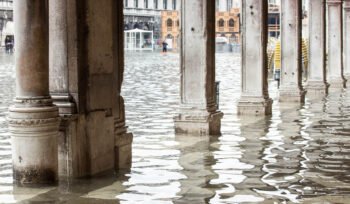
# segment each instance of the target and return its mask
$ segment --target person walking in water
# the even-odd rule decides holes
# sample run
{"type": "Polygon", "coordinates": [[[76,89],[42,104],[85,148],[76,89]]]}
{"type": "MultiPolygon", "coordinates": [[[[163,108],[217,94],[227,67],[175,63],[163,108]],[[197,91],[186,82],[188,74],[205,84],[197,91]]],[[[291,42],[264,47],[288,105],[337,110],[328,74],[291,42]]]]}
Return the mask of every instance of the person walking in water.
{"type": "Polygon", "coordinates": [[[7,54],[11,53],[12,49],[12,41],[8,35],[5,39],[5,45],[6,53],[9,53],[7,54]]]}
{"type": "Polygon", "coordinates": [[[163,48],[163,55],[165,55],[167,51],[168,42],[167,44],[166,40],[164,40],[162,44],[163,48]]]}

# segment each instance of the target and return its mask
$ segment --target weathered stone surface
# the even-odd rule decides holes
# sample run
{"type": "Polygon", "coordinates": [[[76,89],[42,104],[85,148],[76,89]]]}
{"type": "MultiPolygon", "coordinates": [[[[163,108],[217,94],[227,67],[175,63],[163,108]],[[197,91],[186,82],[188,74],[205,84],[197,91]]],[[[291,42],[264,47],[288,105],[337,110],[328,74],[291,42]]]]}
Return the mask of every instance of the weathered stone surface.
{"type": "Polygon", "coordinates": [[[325,1],[315,0],[309,0],[309,7],[310,11],[309,14],[309,54],[309,76],[306,88],[308,97],[323,95],[326,95],[328,91],[328,85],[326,81],[326,5],[325,1]]]}
{"type": "Polygon", "coordinates": [[[14,181],[22,183],[55,183],[57,180],[58,168],[58,157],[57,142],[58,130],[60,119],[58,116],[58,108],[52,104],[52,100],[49,94],[48,47],[48,28],[47,1],[33,1],[17,2],[14,3],[16,42],[16,79],[17,85],[15,105],[10,108],[9,117],[9,129],[11,134],[12,144],[12,154],[14,174],[14,181]]]}
{"type": "Polygon", "coordinates": [[[198,134],[220,134],[220,122],[222,114],[216,107],[215,78],[215,2],[207,0],[195,0],[191,1],[182,1],[182,18],[181,27],[182,25],[181,43],[181,104],[179,116],[174,118],[176,132],[198,134]]]}
{"type": "Polygon", "coordinates": [[[349,84],[350,82],[350,38],[350,0],[344,0],[343,5],[343,36],[343,48],[344,56],[343,60],[344,72],[344,77],[346,80],[347,84],[349,84]]]}
{"type": "Polygon", "coordinates": [[[342,0],[327,0],[328,12],[328,72],[328,82],[331,88],[345,88],[345,80],[343,77],[343,42],[342,44],[343,36],[342,22],[343,17],[342,14],[342,0]]]}
{"type": "Polygon", "coordinates": [[[242,19],[243,25],[242,40],[242,88],[241,97],[238,103],[238,115],[267,115],[271,114],[272,101],[269,97],[267,87],[268,89],[267,80],[267,6],[267,2],[263,1],[248,0],[246,1],[242,1],[242,19]]]}
{"type": "Polygon", "coordinates": [[[302,67],[301,32],[301,19],[302,7],[301,9],[302,1],[300,0],[281,0],[281,82],[279,100],[281,102],[304,102],[305,94],[301,83],[302,79],[302,67]]]}

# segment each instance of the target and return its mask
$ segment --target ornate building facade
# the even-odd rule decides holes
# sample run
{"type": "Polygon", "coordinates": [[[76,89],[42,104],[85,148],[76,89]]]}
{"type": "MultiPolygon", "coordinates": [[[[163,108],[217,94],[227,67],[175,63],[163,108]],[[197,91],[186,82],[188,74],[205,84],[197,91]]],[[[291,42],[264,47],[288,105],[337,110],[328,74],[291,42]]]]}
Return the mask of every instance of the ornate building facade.
{"type": "Polygon", "coordinates": [[[180,0],[124,0],[124,29],[126,30],[137,29],[135,28],[146,30],[150,30],[154,32],[154,37],[155,41],[161,40],[161,11],[170,11],[179,10],[180,6],[180,0]]]}

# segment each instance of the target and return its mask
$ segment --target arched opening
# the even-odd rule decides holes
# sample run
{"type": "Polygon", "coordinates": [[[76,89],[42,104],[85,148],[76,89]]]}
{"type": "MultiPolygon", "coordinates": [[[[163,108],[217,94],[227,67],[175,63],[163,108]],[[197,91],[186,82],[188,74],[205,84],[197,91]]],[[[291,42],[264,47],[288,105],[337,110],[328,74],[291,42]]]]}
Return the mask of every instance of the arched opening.
{"type": "Polygon", "coordinates": [[[173,22],[172,19],[169,18],[166,23],[167,27],[172,27],[173,26],[173,22]]]}
{"type": "Polygon", "coordinates": [[[235,21],[232,19],[230,19],[229,22],[229,27],[234,27],[235,25],[235,21]]]}
{"type": "Polygon", "coordinates": [[[219,27],[224,27],[225,21],[222,19],[221,18],[218,22],[219,27]]]}

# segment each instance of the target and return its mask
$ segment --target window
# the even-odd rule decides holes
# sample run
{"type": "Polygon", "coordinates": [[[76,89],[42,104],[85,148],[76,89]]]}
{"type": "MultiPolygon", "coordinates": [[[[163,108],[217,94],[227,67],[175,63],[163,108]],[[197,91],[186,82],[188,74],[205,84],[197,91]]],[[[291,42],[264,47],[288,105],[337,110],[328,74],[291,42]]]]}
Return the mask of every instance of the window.
{"type": "Polygon", "coordinates": [[[124,7],[128,7],[128,0],[123,1],[125,2],[124,5],[124,7]]]}
{"type": "Polygon", "coordinates": [[[167,27],[172,27],[173,23],[173,21],[169,18],[167,21],[167,27]]]}
{"type": "Polygon", "coordinates": [[[224,20],[222,19],[220,19],[218,23],[219,25],[219,27],[224,27],[224,20]]]}
{"type": "Polygon", "coordinates": [[[138,8],[138,0],[134,0],[135,4],[134,3],[135,8],[138,8]]]}
{"type": "Polygon", "coordinates": [[[229,27],[234,27],[235,25],[235,21],[232,19],[230,19],[229,22],[229,27]]]}
{"type": "Polygon", "coordinates": [[[167,0],[163,0],[163,6],[164,10],[167,10],[167,0]]]}
{"type": "Polygon", "coordinates": [[[148,8],[148,0],[144,0],[144,4],[146,9],[148,8]]]}
{"type": "Polygon", "coordinates": [[[158,9],[158,0],[154,0],[154,8],[157,9],[158,9]]]}
{"type": "Polygon", "coordinates": [[[173,0],[173,10],[176,10],[176,2],[177,4],[176,0],[173,0]]]}
{"type": "Polygon", "coordinates": [[[232,7],[232,0],[228,0],[227,3],[227,11],[231,11],[230,10],[232,7]]]}

